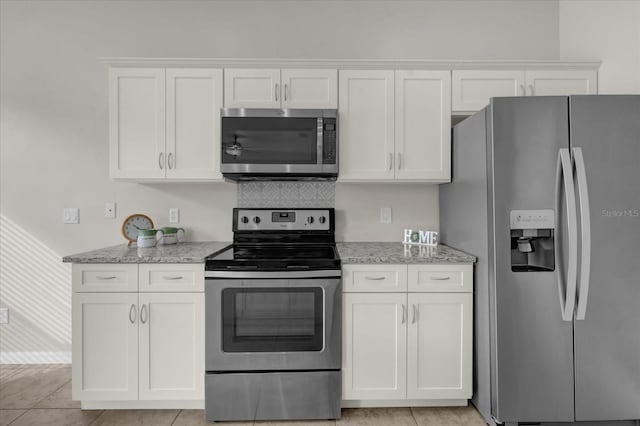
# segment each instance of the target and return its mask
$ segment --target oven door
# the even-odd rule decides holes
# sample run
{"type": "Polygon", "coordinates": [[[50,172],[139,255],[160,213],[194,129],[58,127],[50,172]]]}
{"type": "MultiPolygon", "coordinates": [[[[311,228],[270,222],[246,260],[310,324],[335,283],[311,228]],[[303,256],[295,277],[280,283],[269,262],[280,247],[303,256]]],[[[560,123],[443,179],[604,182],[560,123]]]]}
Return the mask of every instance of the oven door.
{"type": "MultiPolygon", "coordinates": [[[[272,371],[341,369],[341,285],[340,278],[206,278],[206,368],[207,372],[232,371],[272,371]]],[[[254,272],[246,275],[260,275],[254,272]]]]}

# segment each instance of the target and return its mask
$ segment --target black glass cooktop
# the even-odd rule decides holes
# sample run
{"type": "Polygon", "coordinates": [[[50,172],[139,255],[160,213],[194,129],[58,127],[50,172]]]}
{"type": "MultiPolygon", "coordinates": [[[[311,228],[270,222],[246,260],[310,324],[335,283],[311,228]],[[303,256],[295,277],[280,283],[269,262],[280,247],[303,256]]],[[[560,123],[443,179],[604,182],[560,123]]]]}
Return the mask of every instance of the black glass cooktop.
{"type": "Polygon", "coordinates": [[[331,269],[340,267],[340,262],[335,245],[296,244],[292,245],[244,245],[234,244],[206,258],[205,270],[252,269],[276,270],[283,269],[331,269]]]}

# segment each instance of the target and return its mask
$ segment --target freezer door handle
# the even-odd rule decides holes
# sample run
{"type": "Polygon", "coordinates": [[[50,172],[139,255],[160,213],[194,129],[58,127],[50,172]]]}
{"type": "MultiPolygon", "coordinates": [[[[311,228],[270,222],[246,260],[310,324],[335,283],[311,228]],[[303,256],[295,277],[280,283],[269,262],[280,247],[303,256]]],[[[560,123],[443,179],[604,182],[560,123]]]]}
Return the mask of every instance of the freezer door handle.
{"type": "Polygon", "coordinates": [[[583,155],[582,148],[577,147],[572,149],[574,159],[575,159],[578,192],[580,203],[581,240],[580,284],[578,292],[578,302],[576,314],[576,320],[585,320],[590,280],[591,248],[590,217],[590,207],[586,174],[586,169],[583,155]]]}
{"type": "MultiPolygon", "coordinates": [[[[562,317],[563,321],[572,322],[575,305],[577,278],[577,211],[575,195],[575,189],[573,177],[573,166],[568,148],[560,148],[558,156],[556,175],[556,215],[559,216],[561,205],[561,199],[562,183],[564,183],[564,189],[567,212],[568,238],[569,246],[567,274],[565,285],[563,285],[563,275],[559,269],[557,275],[562,317]]],[[[557,230],[556,262],[560,258],[561,248],[560,242],[561,232],[561,221],[558,221],[557,230]]]]}

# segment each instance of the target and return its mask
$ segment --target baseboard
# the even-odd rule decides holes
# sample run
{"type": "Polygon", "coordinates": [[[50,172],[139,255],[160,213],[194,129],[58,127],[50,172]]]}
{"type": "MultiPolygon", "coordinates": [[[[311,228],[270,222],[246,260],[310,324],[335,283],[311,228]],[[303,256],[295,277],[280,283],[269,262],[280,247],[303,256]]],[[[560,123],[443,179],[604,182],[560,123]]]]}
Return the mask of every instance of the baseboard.
{"type": "Polygon", "coordinates": [[[81,403],[81,409],[85,410],[108,409],[112,410],[123,409],[195,409],[204,410],[204,400],[191,400],[171,401],[157,400],[153,401],[141,400],[105,401],[91,401],[83,400],[81,403]]]}
{"type": "Polygon", "coordinates": [[[0,364],[71,364],[72,359],[71,352],[14,352],[2,351],[0,354],[0,364]]]}
{"type": "Polygon", "coordinates": [[[406,399],[404,400],[342,400],[341,404],[342,408],[356,408],[389,407],[435,407],[458,406],[468,406],[468,399],[406,399]]]}

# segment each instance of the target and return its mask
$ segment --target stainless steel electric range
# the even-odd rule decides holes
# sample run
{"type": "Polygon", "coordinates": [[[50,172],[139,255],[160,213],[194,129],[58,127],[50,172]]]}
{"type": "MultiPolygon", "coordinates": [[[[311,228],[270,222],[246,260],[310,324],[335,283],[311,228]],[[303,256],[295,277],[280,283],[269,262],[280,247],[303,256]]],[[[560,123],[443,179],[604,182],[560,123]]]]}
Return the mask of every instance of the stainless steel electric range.
{"type": "Polygon", "coordinates": [[[333,209],[239,209],[233,211],[233,244],[207,258],[205,266],[206,346],[205,406],[207,419],[216,421],[233,420],[335,419],[340,417],[341,385],[341,266],[335,245],[335,217],[333,209]]]}

